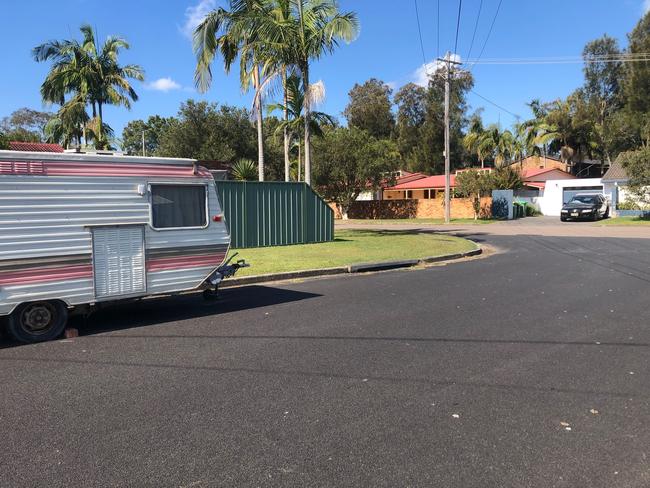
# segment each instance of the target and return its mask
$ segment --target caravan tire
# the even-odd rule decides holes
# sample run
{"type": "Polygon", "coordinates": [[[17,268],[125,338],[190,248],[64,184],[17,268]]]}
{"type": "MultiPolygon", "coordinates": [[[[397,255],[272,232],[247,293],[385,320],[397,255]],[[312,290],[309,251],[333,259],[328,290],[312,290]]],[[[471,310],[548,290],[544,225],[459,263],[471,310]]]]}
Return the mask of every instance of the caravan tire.
{"type": "Polygon", "coordinates": [[[61,301],[39,301],[20,304],[9,317],[7,329],[10,335],[17,341],[24,343],[31,343],[48,341],[58,338],[63,332],[67,322],[68,314],[67,307],[61,301]]]}

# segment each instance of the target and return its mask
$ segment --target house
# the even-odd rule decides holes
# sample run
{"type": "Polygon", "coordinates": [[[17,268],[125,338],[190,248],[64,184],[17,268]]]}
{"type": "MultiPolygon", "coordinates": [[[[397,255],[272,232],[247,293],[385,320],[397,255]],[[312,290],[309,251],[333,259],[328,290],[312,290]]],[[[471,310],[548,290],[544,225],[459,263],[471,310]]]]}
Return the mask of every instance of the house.
{"type": "Polygon", "coordinates": [[[558,169],[569,173],[569,165],[554,157],[548,156],[546,155],[540,156],[534,155],[536,156],[528,156],[511,164],[516,167],[521,171],[545,169],[558,169]]]}
{"type": "Polygon", "coordinates": [[[628,189],[629,177],[625,169],[619,161],[613,162],[608,170],[602,178],[604,193],[610,202],[610,213],[614,216],[634,216],[641,215],[649,211],[640,209],[645,205],[638,201],[628,189]],[[642,207],[636,209],[633,207],[642,207]]]}
{"type": "Polygon", "coordinates": [[[360,193],[356,200],[361,201],[380,200],[385,199],[385,191],[395,185],[397,185],[411,182],[426,178],[427,175],[418,172],[414,173],[404,170],[399,170],[393,174],[394,181],[394,185],[384,183],[378,191],[374,191],[370,189],[360,193]]]}
{"type": "MultiPolygon", "coordinates": [[[[400,182],[393,186],[385,189],[383,193],[384,199],[431,199],[444,195],[445,185],[445,175],[435,175],[411,181],[400,182]]],[[[543,194],[544,187],[547,180],[575,179],[573,175],[561,169],[553,167],[547,168],[534,168],[524,169],[521,173],[525,188],[516,193],[516,196],[520,196],[523,198],[535,198],[543,194]]],[[[456,185],[456,176],[469,169],[456,170],[456,172],[450,176],[450,187],[453,189],[456,185]]],[[[487,173],[494,170],[491,168],[477,168],[476,170],[487,173]]]]}
{"type": "Polygon", "coordinates": [[[524,169],[521,173],[524,186],[524,190],[534,193],[538,196],[542,193],[545,187],[545,182],[549,180],[554,180],[575,179],[576,177],[566,171],[559,168],[547,168],[543,169],[532,168],[528,169],[524,169]]]}
{"type": "Polygon", "coordinates": [[[566,179],[551,179],[544,182],[544,188],[539,197],[534,202],[539,208],[542,214],[548,216],[560,216],[562,206],[570,201],[576,194],[585,192],[592,193],[603,193],[603,184],[600,178],[573,178],[566,179]]]}
{"type": "Polygon", "coordinates": [[[55,144],[35,142],[9,141],[9,149],[13,151],[30,152],[64,153],[64,148],[58,144],[55,144]]]}

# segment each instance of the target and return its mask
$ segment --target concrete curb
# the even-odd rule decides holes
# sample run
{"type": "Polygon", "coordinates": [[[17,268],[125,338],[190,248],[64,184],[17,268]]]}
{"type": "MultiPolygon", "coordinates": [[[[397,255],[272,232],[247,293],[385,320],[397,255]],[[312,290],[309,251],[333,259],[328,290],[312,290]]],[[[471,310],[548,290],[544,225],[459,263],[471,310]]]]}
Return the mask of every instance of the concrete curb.
{"type": "Polygon", "coordinates": [[[448,262],[464,258],[480,255],[484,250],[476,244],[476,249],[466,252],[408,260],[358,264],[340,267],[309,270],[250,276],[238,278],[229,279],[221,283],[220,288],[227,288],[239,286],[269,282],[325,276],[331,276],[343,274],[351,274],[405,268],[435,263],[448,262]]]}

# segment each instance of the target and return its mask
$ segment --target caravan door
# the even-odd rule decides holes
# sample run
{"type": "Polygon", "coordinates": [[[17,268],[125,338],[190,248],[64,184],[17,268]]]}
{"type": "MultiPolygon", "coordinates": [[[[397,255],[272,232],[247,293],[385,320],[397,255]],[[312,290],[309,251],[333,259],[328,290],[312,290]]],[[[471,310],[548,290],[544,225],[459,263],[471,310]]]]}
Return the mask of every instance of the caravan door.
{"type": "Polygon", "coordinates": [[[94,227],[92,231],[95,296],[97,299],[116,298],[141,295],[146,292],[144,228],[140,225],[125,225],[119,226],[94,227]]]}

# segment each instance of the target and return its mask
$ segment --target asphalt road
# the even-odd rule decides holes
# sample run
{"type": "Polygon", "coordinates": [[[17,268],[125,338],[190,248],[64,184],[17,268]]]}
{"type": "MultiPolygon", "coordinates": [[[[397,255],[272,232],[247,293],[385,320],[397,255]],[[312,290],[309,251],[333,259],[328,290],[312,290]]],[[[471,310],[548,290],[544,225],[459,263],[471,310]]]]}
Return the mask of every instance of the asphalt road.
{"type": "Polygon", "coordinates": [[[123,487],[310,486],[559,487],[650,487],[650,240],[627,238],[480,235],[473,237],[508,251],[487,258],[425,269],[332,278],[272,286],[255,286],[226,290],[220,303],[207,303],[197,296],[149,301],[100,312],[90,320],[83,338],[30,346],[0,345],[0,487],[123,487]]]}

